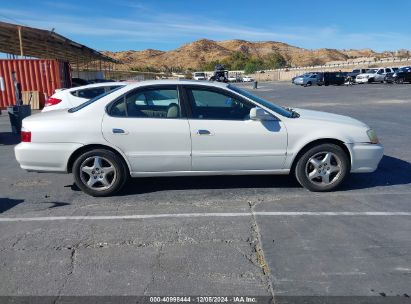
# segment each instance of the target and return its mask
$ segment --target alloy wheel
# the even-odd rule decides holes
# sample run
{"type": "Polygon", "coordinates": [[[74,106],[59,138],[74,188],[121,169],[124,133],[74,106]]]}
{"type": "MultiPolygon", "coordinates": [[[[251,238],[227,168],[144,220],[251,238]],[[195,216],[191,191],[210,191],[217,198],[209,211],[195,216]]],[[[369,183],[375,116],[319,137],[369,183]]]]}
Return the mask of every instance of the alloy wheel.
{"type": "Polygon", "coordinates": [[[89,157],[82,162],[80,166],[80,177],[83,183],[89,188],[93,190],[101,191],[109,189],[115,182],[117,177],[117,173],[114,165],[107,158],[100,156],[93,156],[89,157]]]}
{"type": "Polygon", "coordinates": [[[305,172],[306,176],[310,182],[315,184],[319,186],[327,186],[336,182],[340,177],[342,168],[341,159],[334,153],[325,151],[317,153],[310,157],[306,164],[305,168],[305,172]]]}

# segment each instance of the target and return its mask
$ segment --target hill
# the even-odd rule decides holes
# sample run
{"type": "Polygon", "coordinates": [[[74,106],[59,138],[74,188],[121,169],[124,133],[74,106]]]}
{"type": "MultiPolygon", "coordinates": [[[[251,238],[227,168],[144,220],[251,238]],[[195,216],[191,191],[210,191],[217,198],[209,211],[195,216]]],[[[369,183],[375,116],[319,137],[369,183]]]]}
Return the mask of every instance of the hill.
{"type": "Polygon", "coordinates": [[[103,53],[123,62],[122,68],[127,69],[148,70],[173,70],[198,69],[206,63],[221,61],[228,58],[235,52],[240,52],[250,57],[257,59],[261,59],[271,54],[276,53],[281,55],[285,59],[287,66],[306,66],[322,64],[333,61],[343,61],[350,59],[361,57],[377,57],[381,54],[369,49],[359,50],[351,50],[321,49],[311,50],[305,49],[279,42],[271,41],[253,42],[242,40],[234,40],[216,41],[205,39],[201,39],[191,43],[187,43],[176,49],[168,51],[164,51],[148,49],[141,51],[132,51],[134,50],[115,52],[105,51],[103,53]]]}

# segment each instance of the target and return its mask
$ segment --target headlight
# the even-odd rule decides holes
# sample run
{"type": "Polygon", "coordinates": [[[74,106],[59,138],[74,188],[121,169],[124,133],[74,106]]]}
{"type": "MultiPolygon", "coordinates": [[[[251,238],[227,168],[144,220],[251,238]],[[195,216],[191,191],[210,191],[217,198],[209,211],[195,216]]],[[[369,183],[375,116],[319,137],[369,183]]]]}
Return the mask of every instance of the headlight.
{"type": "Polygon", "coordinates": [[[397,75],[395,72],[392,76],[392,77],[396,77],[397,75]]]}
{"type": "Polygon", "coordinates": [[[379,142],[376,132],[373,129],[369,129],[367,132],[368,137],[370,141],[370,143],[374,144],[378,144],[379,142]]]}

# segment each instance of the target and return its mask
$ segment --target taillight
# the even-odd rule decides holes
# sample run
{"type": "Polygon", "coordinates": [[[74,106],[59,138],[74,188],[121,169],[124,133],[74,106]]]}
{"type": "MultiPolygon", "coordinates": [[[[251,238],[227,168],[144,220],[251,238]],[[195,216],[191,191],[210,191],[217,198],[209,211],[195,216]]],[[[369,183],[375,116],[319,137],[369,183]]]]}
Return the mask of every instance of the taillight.
{"type": "Polygon", "coordinates": [[[45,106],[50,106],[55,105],[61,102],[63,100],[56,98],[51,97],[49,98],[48,99],[45,104],[45,106]]]}
{"type": "Polygon", "coordinates": [[[21,134],[21,142],[31,142],[31,132],[29,131],[23,131],[22,129],[21,134]]]}

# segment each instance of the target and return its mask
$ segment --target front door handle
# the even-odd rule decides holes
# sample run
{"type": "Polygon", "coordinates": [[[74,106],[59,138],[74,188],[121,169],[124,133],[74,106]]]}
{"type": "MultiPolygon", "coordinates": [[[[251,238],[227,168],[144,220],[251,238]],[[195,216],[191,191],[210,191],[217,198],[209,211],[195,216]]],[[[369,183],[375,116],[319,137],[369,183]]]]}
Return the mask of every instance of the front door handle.
{"type": "Polygon", "coordinates": [[[113,134],[126,134],[128,133],[124,130],[119,128],[113,128],[112,131],[113,134]]]}
{"type": "Polygon", "coordinates": [[[200,135],[211,135],[211,132],[208,130],[201,129],[197,131],[197,134],[200,135]]]}

